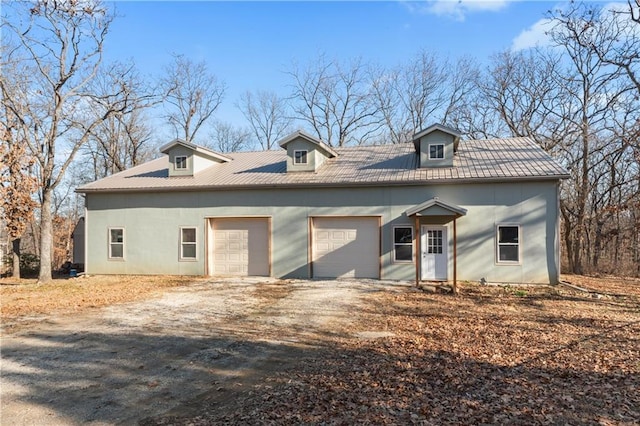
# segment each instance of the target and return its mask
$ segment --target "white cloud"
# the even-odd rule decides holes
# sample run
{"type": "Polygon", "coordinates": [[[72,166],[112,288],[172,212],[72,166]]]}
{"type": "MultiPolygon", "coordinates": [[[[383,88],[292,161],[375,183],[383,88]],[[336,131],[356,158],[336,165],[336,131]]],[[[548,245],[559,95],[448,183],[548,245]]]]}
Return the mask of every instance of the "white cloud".
{"type": "Polygon", "coordinates": [[[421,2],[410,2],[404,3],[412,12],[434,14],[434,15],[447,17],[459,21],[464,21],[467,15],[471,13],[482,12],[495,12],[504,9],[510,1],[508,0],[428,0],[421,2]]]}
{"type": "Polygon", "coordinates": [[[539,46],[539,47],[548,46],[551,42],[550,38],[546,33],[552,28],[552,21],[546,18],[538,21],[515,37],[512,43],[511,49],[514,51],[522,50],[539,46]]]}

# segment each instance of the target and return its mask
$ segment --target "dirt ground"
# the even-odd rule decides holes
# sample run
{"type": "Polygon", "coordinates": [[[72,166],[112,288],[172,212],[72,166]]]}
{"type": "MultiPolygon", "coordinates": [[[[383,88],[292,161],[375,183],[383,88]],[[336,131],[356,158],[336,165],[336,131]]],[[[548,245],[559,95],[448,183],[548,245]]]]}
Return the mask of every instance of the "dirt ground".
{"type": "Polygon", "coordinates": [[[6,331],[1,338],[2,360],[2,375],[0,424],[14,425],[57,424],[129,424],[168,411],[182,415],[198,413],[189,407],[203,395],[207,395],[207,401],[224,401],[237,392],[315,350],[343,332],[342,328],[351,322],[353,314],[361,308],[363,296],[373,291],[405,288],[377,282],[281,281],[267,279],[227,279],[220,281],[203,281],[168,289],[159,297],[70,314],[53,315],[45,319],[41,316],[28,316],[30,322],[26,323],[18,318],[2,320],[6,331]]]}
{"type": "MultiPolygon", "coordinates": [[[[235,279],[175,283],[161,290],[140,290],[132,283],[125,286],[136,301],[92,308],[53,306],[53,314],[19,315],[3,312],[0,424],[95,425],[128,424],[156,425],[273,424],[576,424],[633,425],[640,420],[640,280],[567,276],[563,279],[594,292],[582,292],[570,287],[492,287],[463,282],[461,296],[423,292],[406,284],[374,281],[291,281],[235,279]]],[[[17,310],[25,295],[6,299],[17,310]]],[[[93,290],[82,296],[92,306],[93,290]]]]}

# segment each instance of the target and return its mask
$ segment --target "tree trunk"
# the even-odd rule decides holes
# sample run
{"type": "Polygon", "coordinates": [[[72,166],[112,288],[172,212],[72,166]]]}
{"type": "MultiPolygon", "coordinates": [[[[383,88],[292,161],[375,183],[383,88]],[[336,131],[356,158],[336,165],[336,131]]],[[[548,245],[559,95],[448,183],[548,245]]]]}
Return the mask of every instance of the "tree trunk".
{"type": "Polygon", "coordinates": [[[603,229],[604,223],[600,221],[596,221],[595,239],[594,244],[592,255],[592,267],[594,272],[599,272],[599,262],[602,249],[603,233],[603,229]]]}
{"type": "Polygon", "coordinates": [[[51,188],[44,188],[41,210],[41,224],[40,228],[41,232],[40,239],[40,266],[38,282],[41,283],[45,283],[52,280],[52,225],[51,202],[51,188]]]}
{"type": "Polygon", "coordinates": [[[17,238],[12,240],[12,257],[13,261],[12,272],[12,277],[15,279],[21,279],[20,268],[20,245],[21,239],[17,238]]]}
{"type": "Polygon", "coordinates": [[[561,212],[563,219],[563,231],[561,234],[563,235],[565,243],[565,251],[566,253],[569,271],[568,272],[575,273],[575,267],[573,255],[573,230],[571,221],[568,213],[563,207],[562,200],[561,203],[561,212]]]}

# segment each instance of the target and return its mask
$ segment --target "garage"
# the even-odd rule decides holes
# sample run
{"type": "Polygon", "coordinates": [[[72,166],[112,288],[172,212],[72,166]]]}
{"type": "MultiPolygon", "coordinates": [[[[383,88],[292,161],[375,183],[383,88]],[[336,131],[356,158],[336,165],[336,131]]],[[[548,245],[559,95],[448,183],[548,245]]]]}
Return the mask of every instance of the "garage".
{"type": "Polygon", "coordinates": [[[270,276],[270,269],[269,218],[215,218],[210,220],[210,232],[208,264],[209,275],[263,276],[270,276]]]}
{"type": "Polygon", "coordinates": [[[312,273],[314,278],[380,278],[380,221],[378,217],[314,217],[312,221],[312,273]]]}

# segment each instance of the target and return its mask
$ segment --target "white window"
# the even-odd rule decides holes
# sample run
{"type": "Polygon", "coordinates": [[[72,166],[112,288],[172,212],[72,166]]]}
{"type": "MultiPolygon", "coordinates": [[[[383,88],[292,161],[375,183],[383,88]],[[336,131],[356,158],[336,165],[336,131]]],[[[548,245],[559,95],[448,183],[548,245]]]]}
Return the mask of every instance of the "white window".
{"type": "Polygon", "coordinates": [[[115,259],[124,260],[124,228],[109,228],[109,259],[115,259]]]}
{"type": "Polygon", "coordinates": [[[181,227],[180,230],[180,260],[194,260],[198,257],[196,255],[197,251],[197,228],[193,227],[181,227]]]}
{"type": "Polygon", "coordinates": [[[307,155],[308,151],[306,150],[295,150],[294,153],[294,164],[307,164],[307,155]]]}
{"type": "Polygon", "coordinates": [[[496,238],[497,262],[500,263],[520,263],[520,225],[510,225],[498,225],[496,238]]]}
{"type": "Polygon", "coordinates": [[[413,259],[413,227],[394,227],[394,262],[411,262],[413,259]]]}
{"type": "Polygon", "coordinates": [[[430,144],[429,147],[429,159],[444,159],[444,144],[430,144]]]}
{"type": "Polygon", "coordinates": [[[187,169],[187,156],[176,156],[175,159],[175,169],[178,170],[182,170],[187,169]]]}

